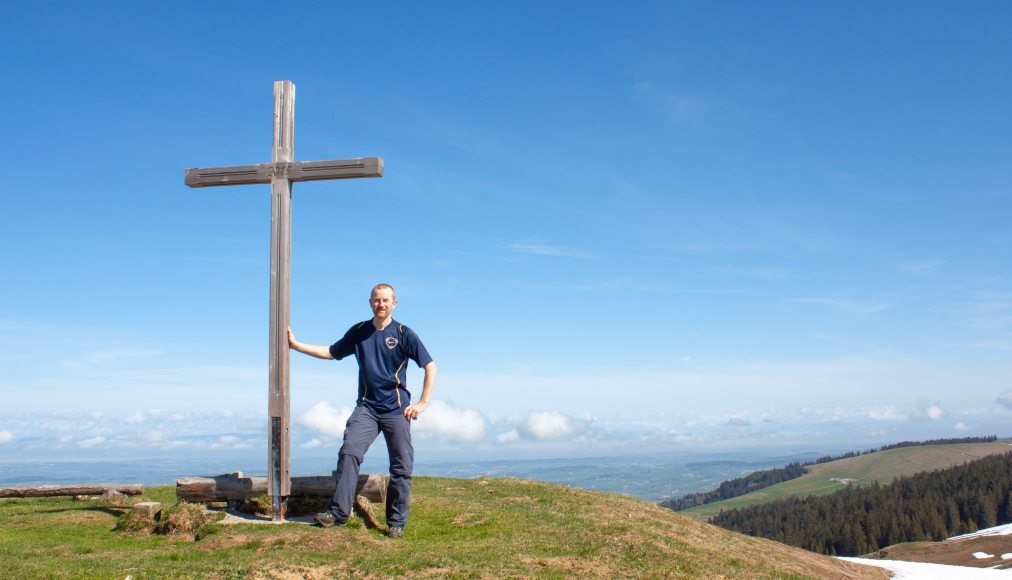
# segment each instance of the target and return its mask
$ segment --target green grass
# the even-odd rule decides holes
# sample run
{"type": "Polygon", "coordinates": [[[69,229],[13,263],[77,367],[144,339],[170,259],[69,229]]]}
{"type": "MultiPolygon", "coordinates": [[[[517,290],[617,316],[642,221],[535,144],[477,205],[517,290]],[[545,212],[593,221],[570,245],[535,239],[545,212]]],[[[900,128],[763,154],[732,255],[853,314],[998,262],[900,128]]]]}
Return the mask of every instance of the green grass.
{"type": "Polygon", "coordinates": [[[765,488],[749,494],[692,508],[678,512],[698,519],[707,519],[717,514],[723,509],[732,509],[765,503],[789,496],[825,495],[842,489],[847,486],[846,479],[852,485],[863,485],[876,481],[885,484],[900,476],[949,467],[991,454],[1007,452],[1012,448],[1012,442],[1004,440],[990,443],[915,446],[889,450],[811,466],[808,474],[796,479],[765,488]]]}
{"type": "MultiPolygon", "coordinates": [[[[858,567],[769,541],[747,537],[685,518],[651,503],[616,495],[579,490],[559,485],[513,479],[468,480],[416,477],[409,522],[404,540],[392,540],[354,520],[350,527],[325,529],[294,523],[279,525],[205,525],[200,539],[115,530],[124,509],[98,506],[93,502],[58,498],[0,500],[0,576],[7,578],[124,578],[181,577],[212,578],[259,577],[346,577],[370,574],[381,576],[524,577],[660,577],[823,577],[839,575],[843,569],[881,579],[877,570],[858,567]]],[[[157,501],[170,510],[177,504],[172,487],[148,488],[143,499],[157,501]]]]}

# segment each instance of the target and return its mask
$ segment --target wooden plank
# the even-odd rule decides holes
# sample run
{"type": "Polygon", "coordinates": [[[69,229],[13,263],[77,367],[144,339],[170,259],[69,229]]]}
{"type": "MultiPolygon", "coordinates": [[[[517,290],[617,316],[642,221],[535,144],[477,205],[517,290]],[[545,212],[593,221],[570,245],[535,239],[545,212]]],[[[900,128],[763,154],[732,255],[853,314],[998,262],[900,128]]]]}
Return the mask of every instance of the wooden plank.
{"type": "Polygon", "coordinates": [[[139,495],[143,493],[143,485],[139,484],[65,484],[61,485],[19,486],[0,488],[0,498],[19,497],[45,497],[87,495],[99,495],[111,490],[127,495],[139,495]]]}
{"type": "Polygon", "coordinates": [[[293,182],[300,182],[337,179],[383,177],[384,167],[382,159],[378,157],[371,157],[367,158],[315,161],[290,163],[287,169],[287,178],[293,182]]]}
{"type": "Polygon", "coordinates": [[[294,158],[294,115],[295,85],[290,81],[274,81],[274,129],[272,153],[272,163],[292,162],[294,158]]]}
{"type": "Polygon", "coordinates": [[[202,168],[194,168],[186,169],[184,176],[184,183],[191,188],[214,186],[258,184],[270,183],[274,173],[274,164],[260,164],[255,165],[202,168]]]}
{"type": "MultiPolygon", "coordinates": [[[[246,499],[266,494],[268,490],[268,478],[263,476],[245,477],[237,477],[233,474],[211,477],[185,477],[177,479],[176,484],[177,497],[182,500],[202,503],[246,499]]],[[[336,478],[332,476],[291,477],[290,497],[331,497],[336,489],[336,478]]],[[[356,486],[356,495],[361,495],[374,502],[384,506],[389,476],[378,474],[360,474],[356,486]]]]}
{"type": "Polygon", "coordinates": [[[204,168],[192,168],[185,170],[184,183],[191,188],[232,185],[268,184],[276,177],[286,178],[291,182],[301,182],[339,179],[383,177],[384,162],[378,157],[314,161],[204,168]]]}
{"type": "Polygon", "coordinates": [[[291,236],[291,185],[286,179],[275,179],[272,183],[272,233],[271,244],[269,381],[268,422],[269,475],[272,495],[287,496],[289,488],[290,410],[290,349],[287,339],[287,330],[290,325],[290,258],[291,236]]]}
{"type": "MultiPolygon", "coordinates": [[[[290,325],[290,259],[291,237],[291,183],[286,177],[275,175],[271,181],[272,201],[270,304],[270,341],[268,427],[268,478],[269,492],[273,499],[275,520],[284,519],[283,498],[290,495],[290,351],[286,333],[290,325]]],[[[294,114],[295,86],[289,81],[276,81],[274,85],[275,108],[274,113],[274,139],[272,155],[273,164],[291,163],[293,158],[294,114]]]]}

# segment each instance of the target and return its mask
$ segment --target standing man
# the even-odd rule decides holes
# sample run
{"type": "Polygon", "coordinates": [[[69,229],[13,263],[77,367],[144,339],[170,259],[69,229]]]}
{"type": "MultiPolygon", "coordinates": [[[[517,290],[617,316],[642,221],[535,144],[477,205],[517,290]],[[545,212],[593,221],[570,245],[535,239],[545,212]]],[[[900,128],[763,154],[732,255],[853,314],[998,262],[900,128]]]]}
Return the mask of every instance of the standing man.
{"type": "Polygon", "coordinates": [[[389,453],[389,469],[390,475],[385,508],[390,537],[401,538],[408,518],[413,456],[409,422],[418,418],[427,407],[432,395],[437,372],[435,363],[414,331],[394,320],[391,315],[397,304],[394,288],[387,284],[378,284],[372,289],[369,302],[374,317],[350,328],[341,339],[329,347],[298,342],[290,328],[288,337],[291,349],[318,358],[339,360],[354,353],[359,366],[357,405],[346,425],[343,444],[339,452],[336,491],[326,510],[315,516],[316,523],[321,526],[344,525],[351,515],[360,467],[366,452],[379,433],[383,433],[389,453]],[[425,370],[421,398],[412,405],[406,382],[406,366],[409,359],[425,370]]]}

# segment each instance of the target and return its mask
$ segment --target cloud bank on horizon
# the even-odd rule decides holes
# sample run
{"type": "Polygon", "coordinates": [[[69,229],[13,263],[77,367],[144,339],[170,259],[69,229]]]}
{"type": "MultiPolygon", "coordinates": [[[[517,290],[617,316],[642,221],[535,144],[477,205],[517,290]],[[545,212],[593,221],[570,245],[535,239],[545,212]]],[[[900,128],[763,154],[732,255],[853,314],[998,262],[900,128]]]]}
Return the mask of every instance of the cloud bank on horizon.
{"type": "MultiPolygon", "coordinates": [[[[413,426],[415,440],[430,460],[461,460],[625,454],[770,449],[790,449],[822,452],[848,446],[851,451],[899,440],[962,437],[972,433],[1000,435],[1012,419],[1012,410],[1004,407],[943,409],[938,403],[913,405],[906,409],[887,406],[808,408],[786,413],[770,409],[709,414],[650,413],[602,417],[589,415],[575,416],[556,410],[536,410],[522,415],[497,416],[435,400],[429,410],[413,426]]],[[[156,409],[124,413],[40,412],[0,415],[0,420],[11,429],[0,430],[0,460],[155,456],[165,454],[187,456],[246,456],[266,452],[266,421],[264,413],[223,411],[183,413],[156,409]]],[[[293,457],[336,455],[352,408],[319,401],[293,417],[293,457]]]]}

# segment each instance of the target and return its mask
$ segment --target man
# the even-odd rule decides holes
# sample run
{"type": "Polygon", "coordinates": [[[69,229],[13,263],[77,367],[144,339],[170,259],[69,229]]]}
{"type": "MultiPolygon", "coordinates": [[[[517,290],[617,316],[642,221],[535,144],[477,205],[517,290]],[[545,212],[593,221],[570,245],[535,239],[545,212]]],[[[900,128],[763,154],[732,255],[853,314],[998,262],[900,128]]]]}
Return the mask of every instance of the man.
{"type": "Polygon", "coordinates": [[[394,288],[387,284],[378,284],[372,289],[369,302],[374,317],[350,328],[341,339],[329,347],[298,342],[290,328],[288,337],[291,349],[321,359],[341,359],[354,353],[359,366],[357,405],[346,425],[343,444],[339,452],[336,490],[325,511],[315,516],[316,523],[321,526],[344,525],[352,513],[359,470],[366,452],[379,433],[383,433],[388,450],[390,479],[385,508],[390,537],[401,538],[408,518],[413,456],[409,422],[418,418],[429,404],[436,379],[436,365],[418,337],[412,330],[394,320],[391,316],[397,304],[394,288]],[[409,359],[424,369],[423,391],[419,400],[412,405],[406,382],[406,366],[409,359]]]}

